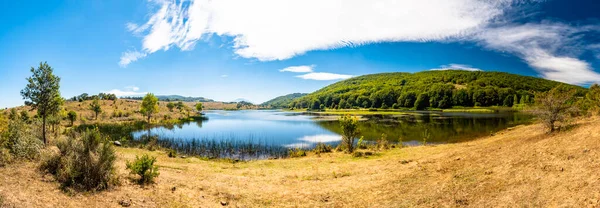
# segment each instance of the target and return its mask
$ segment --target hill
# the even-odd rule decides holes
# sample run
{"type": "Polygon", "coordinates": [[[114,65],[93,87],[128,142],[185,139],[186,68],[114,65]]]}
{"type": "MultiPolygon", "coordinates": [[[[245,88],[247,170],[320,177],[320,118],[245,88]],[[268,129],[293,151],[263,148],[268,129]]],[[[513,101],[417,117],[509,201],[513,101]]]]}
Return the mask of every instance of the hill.
{"type": "MultiPolygon", "coordinates": [[[[203,97],[187,97],[179,95],[157,95],[156,97],[161,101],[174,101],[193,102],[214,102],[214,100],[205,98],[203,97]]],[[[142,97],[122,97],[125,99],[138,100],[142,100],[142,97]]]]}
{"type": "Polygon", "coordinates": [[[495,72],[451,70],[443,71],[426,71],[414,73],[383,73],[360,76],[335,83],[303,97],[294,100],[287,105],[297,108],[341,108],[345,109],[356,108],[411,108],[415,109],[436,108],[449,108],[453,106],[512,106],[516,104],[527,104],[533,102],[533,93],[545,91],[562,84],[566,87],[577,89],[581,95],[585,92],[584,88],[544,79],[501,72],[495,72]]]}
{"type": "Polygon", "coordinates": [[[308,94],[306,93],[293,93],[288,95],[280,96],[265,102],[261,104],[261,106],[273,108],[288,108],[293,99],[299,98],[304,96],[308,94]]]}

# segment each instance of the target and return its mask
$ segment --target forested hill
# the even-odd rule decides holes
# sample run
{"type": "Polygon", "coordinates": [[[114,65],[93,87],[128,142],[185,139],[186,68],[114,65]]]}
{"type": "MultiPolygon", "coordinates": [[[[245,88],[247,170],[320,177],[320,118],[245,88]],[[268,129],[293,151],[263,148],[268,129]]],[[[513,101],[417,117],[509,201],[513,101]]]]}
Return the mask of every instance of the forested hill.
{"type": "Polygon", "coordinates": [[[288,95],[280,96],[265,102],[260,105],[264,107],[277,108],[288,108],[293,99],[299,98],[304,96],[308,94],[306,93],[293,93],[288,95]]]}
{"type": "Polygon", "coordinates": [[[500,72],[468,71],[460,70],[445,70],[443,71],[426,71],[414,73],[385,73],[360,76],[335,83],[303,97],[293,100],[287,107],[302,108],[342,108],[346,109],[359,107],[364,108],[407,108],[424,109],[428,107],[437,108],[448,108],[454,106],[512,106],[516,104],[525,104],[533,102],[533,96],[535,92],[546,91],[561,84],[569,88],[577,89],[580,95],[585,92],[584,88],[544,79],[500,72]]]}

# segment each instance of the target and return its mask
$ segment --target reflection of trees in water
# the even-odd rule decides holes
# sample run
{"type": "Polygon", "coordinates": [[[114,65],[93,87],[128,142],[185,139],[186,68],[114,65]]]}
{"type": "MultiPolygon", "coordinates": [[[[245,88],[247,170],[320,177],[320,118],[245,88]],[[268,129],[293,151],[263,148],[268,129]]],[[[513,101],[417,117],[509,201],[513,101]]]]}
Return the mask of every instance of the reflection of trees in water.
{"type": "MultiPolygon", "coordinates": [[[[423,133],[427,130],[429,137],[426,142],[441,143],[463,141],[490,134],[492,132],[498,131],[513,125],[521,124],[529,121],[530,117],[517,114],[512,114],[501,117],[449,117],[431,116],[395,117],[395,120],[390,118],[380,119],[372,119],[359,123],[361,134],[367,140],[375,140],[380,139],[382,133],[387,134],[390,141],[397,141],[400,137],[405,142],[415,141],[422,142],[423,133]]],[[[326,122],[318,122],[319,126],[339,134],[341,130],[337,121],[328,121],[326,122]]]]}

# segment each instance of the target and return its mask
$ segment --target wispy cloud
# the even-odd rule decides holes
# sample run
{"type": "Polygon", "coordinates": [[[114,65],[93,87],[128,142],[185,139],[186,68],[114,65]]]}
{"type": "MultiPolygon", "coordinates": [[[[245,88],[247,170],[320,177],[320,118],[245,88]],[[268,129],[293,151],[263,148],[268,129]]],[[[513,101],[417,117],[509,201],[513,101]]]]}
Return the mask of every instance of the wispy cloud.
{"type": "Polygon", "coordinates": [[[124,87],[124,90],[118,89],[113,89],[109,91],[103,91],[103,93],[107,93],[114,94],[118,97],[131,96],[139,96],[147,94],[147,92],[139,92],[139,88],[135,86],[126,86],[128,87],[124,87]]]}
{"type": "Polygon", "coordinates": [[[315,65],[303,65],[301,66],[293,66],[287,67],[278,71],[282,72],[290,72],[301,73],[305,73],[312,72],[315,65]]]}
{"type": "Polygon", "coordinates": [[[229,76],[225,74],[224,74],[219,77],[223,78],[227,78],[229,76]]]}
{"type": "Polygon", "coordinates": [[[471,65],[459,64],[450,64],[446,65],[441,65],[440,68],[429,69],[432,70],[458,70],[475,71],[482,71],[481,69],[472,67],[471,65]]]}
{"type": "Polygon", "coordinates": [[[139,25],[131,23],[127,25],[129,31],[142,36],[142,52],[138,54],[124,53],[121,62],[125,65],[149,54],[174,47],[184,50],[191,50],[197,42],[210,35],[233,37],[233,49],[235,54],[245,58],[254,58],[262,61],[283,60],[314,50],[323,50],[381,42],[439,42],[468,41],[477,43],[489,49],[517,55],[546,78],[578,84],[600,80],[600,75],[593,71],[589,63],[576,57],[581,49],[578,38],[582,32],[593,29],[592,27],[546,22],[531,24],[511,24],[507,15],[524,0],[407,0],[403,1],[391,0],[368,1],[358,0],[333,0],[329,1],[309,0],[291,0],[287,1],[273,0],[214,0],[168,1],[151,1],[159,4],[146,23],[139,25]],[[548,61],[558,65],[547,65],[548,61]]]}
{"type": "Polygon", "coordinates": [[[123,52],[120,60],[119,64],[121,67],[125,67],[130,64],[130,63],[138,60],[139,59],[147,56],[147,53],[140,52],[136,51],[126,51],[128,52],[123,52]]]}
{"type": "Polygon", "coordinates": [[[328,80],[338,80],[347,79],[353,77],[352,75],[339,74],[322,72],[311,72],[313,73],[309,73],[305,74],[296,76],[296,77],[304,79],[313,80],[319,80],[323,81],[328,80]]]}

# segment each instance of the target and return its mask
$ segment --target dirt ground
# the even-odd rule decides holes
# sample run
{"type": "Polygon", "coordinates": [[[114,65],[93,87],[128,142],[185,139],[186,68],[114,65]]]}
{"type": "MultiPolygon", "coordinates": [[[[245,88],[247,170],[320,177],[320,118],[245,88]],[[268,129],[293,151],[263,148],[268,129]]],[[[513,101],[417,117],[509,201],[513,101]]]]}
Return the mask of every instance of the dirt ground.
{"type": "Polygon", "coordinates": [[[357,158],[341,153],[311,155],[301,158],[233,163],[218,161],[206,161],[195,158],[168,158],[165,152],[119,147],[117,167],[122,185],[97,193],[65,193],[59,189],[59,184],[50,176],[37,171],[38,164],[31,162],[21,162],[0,169],[0,196],[6,207],[121,207],[119,201],[130,201],[132,207],[369,207],[594,207],[600,207],[600,118],[592,118],[577,121],[572,129],[549,135],[544,133],[541,125],[518,126],[475,141],[453,144],[412,147],[388,150],[367,158],[357,158]],[[157,156],[161,172],[155,184],[143,187],[132,182],[125,169],[125,161],[144,153],[157,156]]]}

